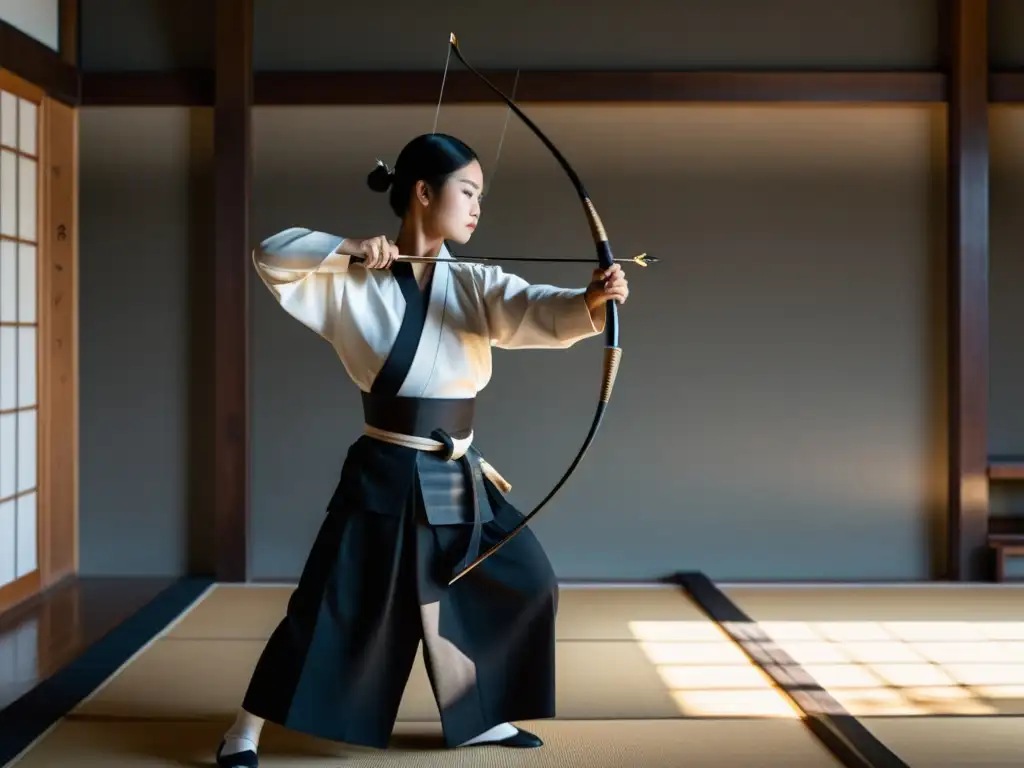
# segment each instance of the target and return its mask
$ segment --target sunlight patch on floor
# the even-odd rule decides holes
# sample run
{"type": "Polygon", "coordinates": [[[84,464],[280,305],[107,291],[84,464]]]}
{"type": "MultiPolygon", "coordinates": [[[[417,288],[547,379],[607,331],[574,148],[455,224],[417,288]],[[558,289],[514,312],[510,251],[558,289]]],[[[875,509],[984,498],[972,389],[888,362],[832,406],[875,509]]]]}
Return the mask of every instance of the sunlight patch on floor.
{"type": "Polygon", "coordinates": [[[771,681],[717,625],[706,621],[631,621],[629,625],[631,633],[669,691],[684,717],[735,717],[793,719],[799,718],[799,712],[771,681]]]}
{"type": "MultiPolygon", "coordinates": [[[[738,633],[750,637],[758,627],[772,641],[760,650],[775,657],[774,669],[794,681],[794,689],[803,702],[819,699],[799,684],[809,676],[839,704],[854,716],[907,716],[1024,714],[1024,622],[917,621],[908,622],[838,621],[770,621],[737,625],[738,633]]],[[[714,624],[699,622],[630,622],[631,632],[684,713],[691,716],[796,717],[797,711],[758,667],[714,624]]],[[[816,707],[836,709],[834,705],[818,701],[816,707]]]]}

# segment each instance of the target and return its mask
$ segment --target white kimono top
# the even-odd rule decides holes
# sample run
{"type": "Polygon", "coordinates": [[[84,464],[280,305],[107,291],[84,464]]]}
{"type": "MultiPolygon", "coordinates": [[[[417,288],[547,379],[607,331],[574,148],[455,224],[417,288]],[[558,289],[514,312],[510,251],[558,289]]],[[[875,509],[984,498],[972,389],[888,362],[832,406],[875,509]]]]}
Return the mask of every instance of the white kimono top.
{"type": "MultiPolygon", "coordinates": [[[[491,346],[509,349],[565,348],[604,331],[605,308],[589,312],[584,297],[585,289],[567,289],[530,283],[496,266],[457,261],[443,246],[434,268],[423,329],[412,364],[396,396],[423,398],[472,398],[488,384],[492,373],[491,346]]],[[[329,342],[336,351],[351,379],[363,392],[369,392],[396,339],[403,320],[405,301],[400,287],[389,270],[369,269],[336,251],[344,237],[295,226],[265,239],[253,253],[254,265],[264,283],[285,311],[329,342]]]]}

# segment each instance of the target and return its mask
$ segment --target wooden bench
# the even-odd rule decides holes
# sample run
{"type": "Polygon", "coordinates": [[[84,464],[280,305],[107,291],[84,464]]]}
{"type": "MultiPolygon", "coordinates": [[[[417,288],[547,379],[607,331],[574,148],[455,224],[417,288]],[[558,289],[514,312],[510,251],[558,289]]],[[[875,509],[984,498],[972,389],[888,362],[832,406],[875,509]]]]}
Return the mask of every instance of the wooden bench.
{"type": "Polygon", "coordinates": [[[1003,518],[995,517],[990,519],[988,539],[988,544],[994,554],[995,562],[995,582],[1006,582],[1005,570],[1008,558],[1024,556],[1024,518],[1003,518]]]}
{"type": "MultiPolygon", "coordinates": [[[[1000,582],[1006,581],[1005,568],[1008,558],[1024,556],[1024,517],[989,517],[988,547],[993,551],[995,562],[995,581],[1000,582]]],[[[1010,482],[1015,484],[1024,481],[1024,457],[1020,456],[989,457],[988,468],[989,482],[1010,482]]]]}

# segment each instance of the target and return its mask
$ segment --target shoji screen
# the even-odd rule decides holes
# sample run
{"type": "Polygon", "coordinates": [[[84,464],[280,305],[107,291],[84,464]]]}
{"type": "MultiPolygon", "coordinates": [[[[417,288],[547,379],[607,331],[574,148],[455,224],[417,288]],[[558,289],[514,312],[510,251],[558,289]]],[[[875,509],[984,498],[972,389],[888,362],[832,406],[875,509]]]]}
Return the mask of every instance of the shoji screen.
{"type": "Polygon", "coordinates": [[[38,568],[38,448],[39,442],[38,393],[38,346],[39,164],[39,103],[0,89],[0,588],[35,574],[38,568]]]}

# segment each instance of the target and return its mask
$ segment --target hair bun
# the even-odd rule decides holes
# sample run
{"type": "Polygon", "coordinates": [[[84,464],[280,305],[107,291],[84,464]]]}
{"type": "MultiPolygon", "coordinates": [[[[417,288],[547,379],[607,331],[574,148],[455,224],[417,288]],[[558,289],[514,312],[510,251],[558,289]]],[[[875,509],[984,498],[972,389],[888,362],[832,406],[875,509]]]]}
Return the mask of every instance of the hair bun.
{"type": "Polygon", "coordinates": [[[392,183],[394,175],[393,171],[389,169],[386,164],[378,159],[376,168],[368,174],[367,181],[368,185],[373,191],[381,193],[386,192],[390,187],[392,183]]]}

